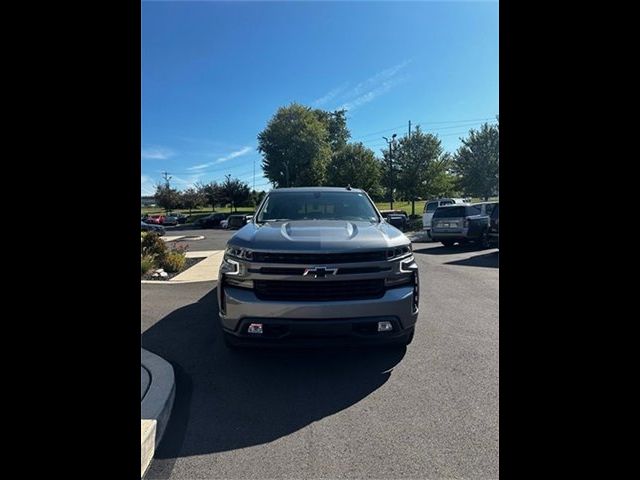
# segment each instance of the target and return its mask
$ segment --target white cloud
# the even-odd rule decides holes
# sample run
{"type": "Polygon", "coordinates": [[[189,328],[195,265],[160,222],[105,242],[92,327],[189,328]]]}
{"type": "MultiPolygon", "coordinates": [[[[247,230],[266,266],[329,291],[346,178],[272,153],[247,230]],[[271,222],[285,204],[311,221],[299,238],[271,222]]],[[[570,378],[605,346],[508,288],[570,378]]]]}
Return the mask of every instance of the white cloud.
{"type": "Polygon", "coordinates": [[[200,170],[219,163],[225,162],[238,157],[245,155],[254,149],[248,146],[245,146],[239,150],[232,152],[225,156],[219,158],[214,161],[194,166],[187,168],[187,170],[200,170]]]}
{"type": "Polygon", "coordinates": [[[345,109],[351,111],[361,106],[374,100],[374,99],[387,92],[406,79],[397,75],[412,61],[409,59],[379,72],[359,83],[354,87],[345,92],[346,83],[332,90],[322,97],[314,101],[315,106],[334,100],[341,100],[342,102],[335,110],[345,109]]]}
{"type": "Polygon", "coordinates": [[[175,155],[175,152],[169,149],[161,147],[150,147],[152,148],[142,149],[141,154],[141,159],[165,160],[175,155]]]}
{"type": "Polygon", "coordinates": [[[141,175],[141,195],[147,196],[149,195],[153,195],[155,192],[155,185],[151,178],[149,176],[145,175],[141,175]]]}
{"type": "Polygon", "coordinates": [[[349,83],[345,83],[340,86],[333,89],[323,96],[313,101],[312,104],[315,106],[321,106],[327,103],[335,98],[339,94],[345,90],[349,83]]]}

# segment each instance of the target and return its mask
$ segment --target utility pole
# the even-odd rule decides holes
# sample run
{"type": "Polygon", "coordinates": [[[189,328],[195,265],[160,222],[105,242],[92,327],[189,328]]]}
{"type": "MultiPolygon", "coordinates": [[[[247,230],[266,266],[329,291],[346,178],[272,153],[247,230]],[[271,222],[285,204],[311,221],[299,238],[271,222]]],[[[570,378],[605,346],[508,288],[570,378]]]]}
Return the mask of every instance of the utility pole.
{"type": "Polygon", "coordinates": [[[172,177],[168,176],[169,172],[165,172],[167,171],[163,172],[162,172],[165,180],[165,184],[168,189],[170,186],[170,180],[172,177]]]}
{"type": "Polygon", "coordinates": [[[408,134],[410,140],[411,134],[411,120],[409,120],[408,123],[408,134]]]}
{"type": "Polygon", "coordinates": [[[390,205],[390,209],[393,210],[393,194],[395,181],[394,183],[393,159],[393,144],[397,135],[395,132],[392,136],[391,141],[385,137],[381,137],[389,144],[389,162],[388,160],[389,168],[389,176],[390,174],[389,183],[390,187],[389,191],[390,205]]]}
{"type": "Polygon", "coordinates": [[[254,155],[253,164],[253,191],[255,191],[255,157],[254,155]]]}

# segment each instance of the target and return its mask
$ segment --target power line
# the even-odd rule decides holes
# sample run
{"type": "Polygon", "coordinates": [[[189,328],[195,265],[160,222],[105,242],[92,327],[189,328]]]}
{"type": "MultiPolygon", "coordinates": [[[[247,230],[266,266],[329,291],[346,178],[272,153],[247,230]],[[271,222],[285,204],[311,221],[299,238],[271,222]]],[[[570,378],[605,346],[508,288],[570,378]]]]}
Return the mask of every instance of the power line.
{"type": "MultiPolygon", "coordinates": [[[[457,120],[444,121],[428,122],[415,122],[416,125],[436,125],[458,123],[458,124],[463,123],[476,122],[490,120],[495,117],[486,117],[484,118],[471,119],[457,120]]],[[[351,138],[351,140],[356,140],[379,134],[388,132],[395,129],[400,128],[404,126],[404,124],[400,125],[376,132],[368,133],[351,138]]],[[[453,128],[458,127],[463,125],[453,125],[449,127],[441,127],[444,128],[453,128]]]]}

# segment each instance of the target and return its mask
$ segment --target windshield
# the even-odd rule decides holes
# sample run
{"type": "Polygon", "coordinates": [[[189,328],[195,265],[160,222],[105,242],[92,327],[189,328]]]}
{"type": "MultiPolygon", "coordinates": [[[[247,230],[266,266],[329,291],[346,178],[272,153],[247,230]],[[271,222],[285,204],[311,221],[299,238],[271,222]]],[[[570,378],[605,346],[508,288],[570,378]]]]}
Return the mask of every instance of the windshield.
{"type": "Polygon", "coordinates": [[[465,217],[466,215],[466,211],[464,206],[460,206],[458,207],[445,207],[436,209],[433,218],[444,218],[465,217]]]}
{"type": "Polygon", "coordinates": [[[366,195],[359,192],[272,192],[268,196],[256,219],[257,224],[269,221],[304,220],[344,220],[378,222],[379,218],[372,204],[366,195]]]}

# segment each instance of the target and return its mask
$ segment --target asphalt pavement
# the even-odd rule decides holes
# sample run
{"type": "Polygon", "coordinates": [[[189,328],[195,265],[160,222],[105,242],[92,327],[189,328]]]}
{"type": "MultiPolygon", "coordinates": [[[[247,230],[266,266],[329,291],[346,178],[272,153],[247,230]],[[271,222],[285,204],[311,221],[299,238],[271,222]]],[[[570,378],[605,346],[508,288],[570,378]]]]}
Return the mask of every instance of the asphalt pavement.
{"type": "Polygon", "coordinates": [[[228,239],[235,234],[238,230],[216,229],[209,228],[203,229],[198,229],[182,226],[176,227],[166,227],[166,236],[204,236],[205,238],[201,240],[178,240],[179,243],[188,245],[188,251],[201,251],[224,250],[228,239]]]}
{"type": "MultiPolygon", "coordinates": [[[[142,347],[160,355],[173,365],[176,377],[176,397],[171,419],[146,479],[205,479],[440,478],[498,479],[498,304],[499,254],[497,250],[479,250],[474,247],[444,247],[437,243],[414,243],[414,249],[421,276],[420,314],[413,343],[408,348],[358,349],[332,349],[313,351],[229,351],[224,347],[217,318],[216,281],[179,285],[142,285],[142,347]]],[[[200,230],[211,243],[226,241],[234,232],[200,230]]],[[[208,246],[202,249],[224,248],[208,246]]]]}

